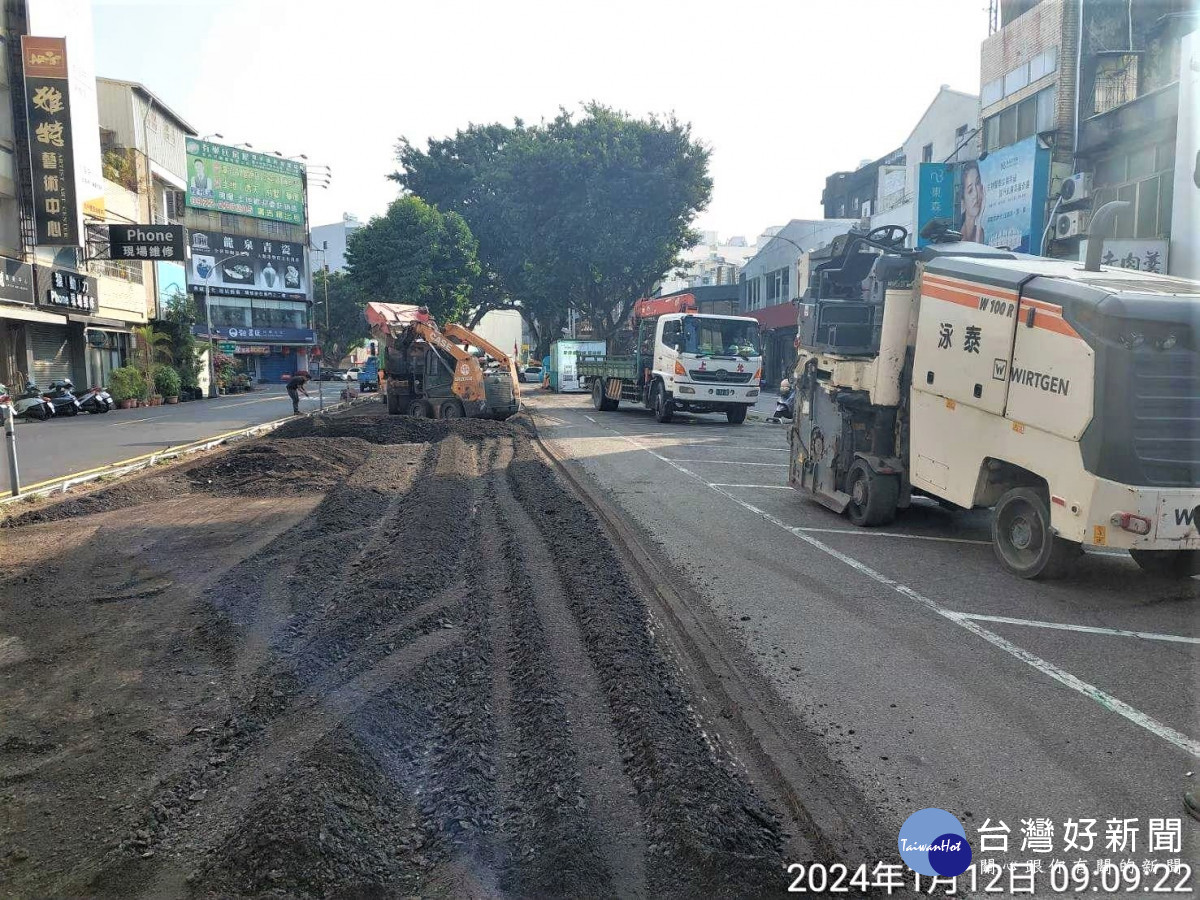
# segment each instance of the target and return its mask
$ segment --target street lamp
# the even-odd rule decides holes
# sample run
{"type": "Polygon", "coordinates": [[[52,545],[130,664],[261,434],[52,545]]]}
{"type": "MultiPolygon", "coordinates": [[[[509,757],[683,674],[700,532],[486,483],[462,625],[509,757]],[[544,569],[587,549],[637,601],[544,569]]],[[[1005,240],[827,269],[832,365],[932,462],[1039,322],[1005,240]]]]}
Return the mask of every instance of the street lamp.
{"type": "Polygon", "coordinates": [[[212,330],[210,295],[210,278],[222,264],[236,258],[248,257],[247,252],[239,252],[216,261],[204,280],[205,289],[204,293],[207,337],[208,343],[208,363],[210,386],[210,398],[216,395],[215,360],[215,354],[212,330]]]}
{"type": "Polygon", "coordinates": [[[199,139],[202,141],[207,141],[212,138],[224,139],[224,135],[220,133],[212,133],[204,136],[199,139]]]}

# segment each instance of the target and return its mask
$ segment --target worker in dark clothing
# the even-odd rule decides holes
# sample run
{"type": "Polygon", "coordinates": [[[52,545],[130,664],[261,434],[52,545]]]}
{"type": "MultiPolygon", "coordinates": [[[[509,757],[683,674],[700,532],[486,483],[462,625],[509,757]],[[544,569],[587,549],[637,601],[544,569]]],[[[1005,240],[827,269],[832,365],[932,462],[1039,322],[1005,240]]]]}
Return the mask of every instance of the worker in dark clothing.
{"type": "Polygon", "coordinates": [[[288,381],[286,389],[292,401],[293,407],[293,414],[297,416],[300,412],[299,405],[299,394],[303,393],[306,398],[310,397],[304,386],[308,380],[307,374],[301,373],[297,373],[288,381]]]}

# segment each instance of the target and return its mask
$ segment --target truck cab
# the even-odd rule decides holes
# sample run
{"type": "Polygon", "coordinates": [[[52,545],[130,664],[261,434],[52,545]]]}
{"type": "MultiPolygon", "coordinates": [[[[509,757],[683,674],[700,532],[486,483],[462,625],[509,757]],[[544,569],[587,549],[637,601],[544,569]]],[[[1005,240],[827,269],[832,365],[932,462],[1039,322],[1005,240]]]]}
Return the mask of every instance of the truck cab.
{"type": "Polygon", "coordinates": [[[645,401],[662,421],[668,421],[671,412],[726,412],[731,422],[741,422],[759,395],[762,363],[757,320],[745,317],[674,313],[640,321],[638,356],[648,364],[642,376],[645,401]]]}

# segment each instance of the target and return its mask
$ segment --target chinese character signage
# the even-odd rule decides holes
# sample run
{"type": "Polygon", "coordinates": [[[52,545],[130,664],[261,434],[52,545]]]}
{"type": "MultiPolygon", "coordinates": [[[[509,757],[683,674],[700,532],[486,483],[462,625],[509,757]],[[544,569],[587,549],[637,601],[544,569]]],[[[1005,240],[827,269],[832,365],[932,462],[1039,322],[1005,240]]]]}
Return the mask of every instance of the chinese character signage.
{"type": "Polygon", "coordinates": [[[223,145],[190,139],[186,143],[188,176],[186,204],[195,208],[260,218],[300,225],[304,225],[304,167],[296,162],[223,145]]]}
{"type": "Polygon", "coordinates": [[[21,37],[25,76],[25,95],[27,110],[34,208],[37,245],[80,246],[79,216],[75,192],[73,146],[67,79],[65,39],[29,36],[21,37]]]}
{"type": "MultiPolygon", "coordinates": [[[[1169,241],[1165,239],[1105,239],[1101,259],[1102,265],[1158,274],[1166,274],[1168,270],[1168,257],[1169,241]]],[[[1085,261],[1088,241],[1080,241],[1079,257],[1080,261],[1085,261]]]]}
{"type": "Polygon", "coordinates": [[[114,260],[184,260],[186,248],[184,225],[136,225],[109,224],[108,228],[110,247],[110,258],[114,260]]]}
{"type": "Polygon", "coordinates": [[[192,254],[188,282],[201,291],[207,282],[210,293],[216,296],[235,296],[286,299],[306,299],[307,273],[303,244],[266,238],[248,237],[208,231],[190,230],[189,241],[192,254]]]}
{"type": "Polygon", "coordinates": [[[961,228],[963,239],[1021,252],[1038,254],[1045,221],[1045,209],[1049,177],[1050,151],[1040,146],[1037,137],[1033,136],[1010,146],[993,151],[984,158],[963,164],[961,176],[961,228]]]}
{"type": "Polygon", "coordinates": [[[920,163],[918,175],[917,246],[926,246],[930,241],[920,237],[920,233],[929,222],[938,219],[946,219],[948,224],[956,218],[955,195],[955,167],[948,163],[920,163]]]}
{"type": "Polygon", "coordinates": [[[35,266],[35,277],[37,298],[40,305],[54,307],[64,312],[74,312],[84,314],[96,313],[97,305],[97,283],[94,277],[86,276],[74,271],[35,266]]]}
{"type": "Polygon", "coordinates": [[[34,299],[33,290],[33,272],[30,264],[5,257],[0,257],[0,301],[27,304],[32,304],[34,299]]]}

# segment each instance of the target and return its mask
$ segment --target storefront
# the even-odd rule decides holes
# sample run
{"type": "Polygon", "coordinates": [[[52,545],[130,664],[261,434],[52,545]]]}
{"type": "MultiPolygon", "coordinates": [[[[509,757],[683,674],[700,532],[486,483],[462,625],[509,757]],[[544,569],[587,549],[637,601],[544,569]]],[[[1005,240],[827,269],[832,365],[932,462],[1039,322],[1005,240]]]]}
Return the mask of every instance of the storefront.
{"type": "Polygon", "coordinates": [[[31,369],[28,344],[27,325],[32,322],[47,324],[65,324],[65,317],[35,310],[34,303],[32,265],[5,257],[0,257],[0,382],[14,388],[28,377],[31,369]]]}
{"type": "Polygon", "coordinates": [[[793,303],[788,302],[745,313],[759,320],[763,357],[763,380],[768,389],[775,390],[781,379],[790,376],[796,360],[795,340],[797,336],[797,308],[793,303]]]}
{"type": "MultiPolygon", "coordinates": [[[[309,369],[309,355],[315,344],[315,332],[309,328],[264,327],[260,328],[218,325],[214,322],[211,336],[214,342],[235,344],[233,355],[239,362],[243,370],[255,381],[271,383],[281,382],[283,375],[309,369]]],[[[197,324],[192,330],[198,339],[207,340],[208,332],[205,324],[197,324]]]]}

